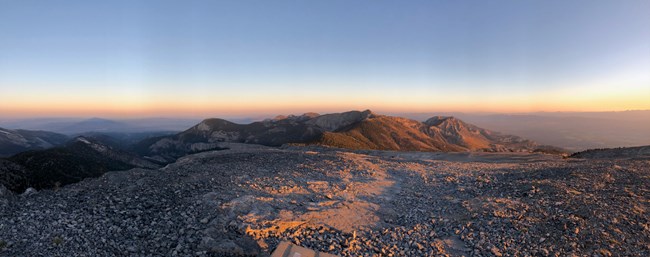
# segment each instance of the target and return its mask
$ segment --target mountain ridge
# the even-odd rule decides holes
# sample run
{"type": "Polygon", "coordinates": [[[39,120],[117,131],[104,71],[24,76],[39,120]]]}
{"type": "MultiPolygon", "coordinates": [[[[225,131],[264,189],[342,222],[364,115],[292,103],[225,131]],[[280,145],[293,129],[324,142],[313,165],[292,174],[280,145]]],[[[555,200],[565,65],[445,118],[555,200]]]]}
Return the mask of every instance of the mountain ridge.
{"type": "Polygon", "coordinates": [[[165,159],[171,160],[193,152],[222,148],[225,142],[255,144],[277,147],[286,144],[312,144],[353,149],[417,151],[440,151],[444,152],[469,151],[504,152],[533,151],[538,143],[515,136],[507,135],[483,129],[453,117],[435,116],[423,122],[406,118],[377,114],[369,110],[318,115],[314,113],[310,113],[298,116],[281,116],[247,124],[239,124],[218,118],[209,118],[176,135],[158,138],[141,143],[137,148],[140,154],[148,156],[161,156],[165,159]]]}

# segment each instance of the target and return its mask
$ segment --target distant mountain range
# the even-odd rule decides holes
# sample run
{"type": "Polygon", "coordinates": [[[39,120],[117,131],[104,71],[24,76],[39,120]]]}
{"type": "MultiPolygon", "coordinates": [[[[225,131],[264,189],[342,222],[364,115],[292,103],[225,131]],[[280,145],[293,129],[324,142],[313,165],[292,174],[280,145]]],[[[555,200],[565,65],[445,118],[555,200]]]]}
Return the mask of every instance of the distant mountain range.
{"type": "Polygon", "coordinates": [[[175,132],[182,131],[200,121],[200,119],[184,119],[162,118],[127,119],[119,120],[112,120],[100,118],[81,119],[65,118],[49,118],[45,119],[36,119],[6,120],[1,122],[0,127],[11,128],[16,128],[34,130],[44,130],[73,136],[90,132],[107,133],[130,133],[174,131],[175,132]]]}
{"type": "MultiPolygon", "coordinates": [[[[457,112],[439,113],[394,113],[389,115],[407,118],[419,121],[425,121],[434,116],[451,116],[484,129],[518,136],[535,141],[543,145],[551,145],[574,151],[579,151],[596,148],[626,147],[640,145],[650,145],[650,114],[650,110],[638,111],[600,112],[539,112],[510,114],[488,113],[463,113],[457,112]]],[[[0,127],[9,129],[38,130],[50,131],[71,136],[86,135],[90,132],[102,134],[157,132],[176,133],[182,131],[200,122],[202,119],[188,118],[157,118],[123,119],[110,120],[99,118],[86,119],[72,118],[10,119],[0,119],[0,127]]],[[[264,114],[252,117],[239,117],[225,118],[229,121],[240,124],[247,124],[263,120],[264,114]]],[[[290,116],[277,116],[276,121],[290,116]]],[[[130,143],[136,138],[129,138],[130,143]]]]}
{"type": "Polygon", "coordinates": [[[167,160],[172,160],[189,153],[222,148],[227,142],[259,144],[269,146],[280,146],[284,144],[312,144],[353,149],[397,150],[406,151],[473,151],[504,152],[534,151],[538,146],[535,142],[515,136],[505,135],[480,128],[452,117],[433,117],[424,122],[398,117],[379,115],[367,110],[321,115],[310,113],[298,116],[278,117],[248,124],[238,124],[221,119],[207,119],[187,130],[176,135],[144,140],[137,145],[136,149],[140,154],[167,160]]]}
{"type": "Polygon", "coordinates": [[[0,157],[6,157],[21,152],[32,150],[38,150],[45,149],[64,144],[64,143],[70,139],[64,135],[51,132],[41,131],[19,130],[12,130],[0,128],[0,157]]]}

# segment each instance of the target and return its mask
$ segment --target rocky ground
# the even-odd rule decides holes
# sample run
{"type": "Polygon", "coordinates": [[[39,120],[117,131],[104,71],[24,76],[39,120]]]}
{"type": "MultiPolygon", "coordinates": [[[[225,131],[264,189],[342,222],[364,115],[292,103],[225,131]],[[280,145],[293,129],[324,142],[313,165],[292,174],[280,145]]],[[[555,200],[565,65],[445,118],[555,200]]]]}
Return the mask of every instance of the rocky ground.
{"type": "Polygon", "coordinates": [[[54,190],[47,190],[16,195],[0,188],[0,256],[7,256],[250,256],[266,256],[284,239],[315,250],[346,256],[614,256],[649,256],[650,250],[650,160],[599,160],[563,159],[547,155],[505,154],[460,154],[342,151],[332,149],[291,147],[283,149],[261,148],[209,152],[188,156],[159,170],[138,169],[111,173],[54,190]]]}

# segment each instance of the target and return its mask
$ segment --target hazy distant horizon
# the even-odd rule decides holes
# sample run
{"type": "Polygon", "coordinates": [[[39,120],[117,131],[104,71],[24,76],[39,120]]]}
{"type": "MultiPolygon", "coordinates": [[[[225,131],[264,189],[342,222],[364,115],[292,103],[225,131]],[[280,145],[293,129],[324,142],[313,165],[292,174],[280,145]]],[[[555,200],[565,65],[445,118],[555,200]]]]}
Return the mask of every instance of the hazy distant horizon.
{"type": "Polygon", "coordinates": [[[202,114],[172,115],[144,115],[140,116],[134,115],[73,115],[53,115],[49,116],[45,115],[19,116],[5,115],[8,113],[0,113],[0,122],[5,121],[32,120],[81,120],[96,119],[119,120],[135,120],[158,119],[195,119],[218,118],[245,119],[249,120],[256,119],[262,120],[268,118],[273,118],[280,115],[294,115],[298,116],[307,113],[316,113],[320,114],[337,113],[351,111],[359,111],[370,110],[378,114],[394,116],[407,115],[441,114],[439,115],[450,114],[491,115],[559,115],[582,114],[625,113],[640,112],[646,112],[650,113],[650,109],[628,110],[606,111],[543,111],[521,112],[503,112],[481,111],[453,111],[443,110],[421,111],[415,112],[385,111],[368,108],[356,108],[358,109],[324,110],[304,110],[280,112],[242,112],[235,114],[223,112],[218,112],[202,114]]]}

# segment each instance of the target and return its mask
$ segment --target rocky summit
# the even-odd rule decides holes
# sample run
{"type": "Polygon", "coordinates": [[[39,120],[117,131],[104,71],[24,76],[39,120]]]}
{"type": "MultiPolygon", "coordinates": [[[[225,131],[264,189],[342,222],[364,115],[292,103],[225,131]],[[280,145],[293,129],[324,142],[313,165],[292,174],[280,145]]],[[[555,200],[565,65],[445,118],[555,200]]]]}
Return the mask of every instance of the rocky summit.
{"type": "Polygon", "coordinates": [[[600,159],[562,158],[558,156],[533,153],[490,153],[468,152],[450,153],[332,149],[318,146],[291,146],[275,148],[234,144],[229,150],[203,152],[186,156],[160,169],[136,169],[108,173],[54,190],[28,190],[20,196],[0,187],[0,256],[268,256],[282,240],[317,251],[344,256],[650,256],[650,160],[646,158],[600,159]]]}

